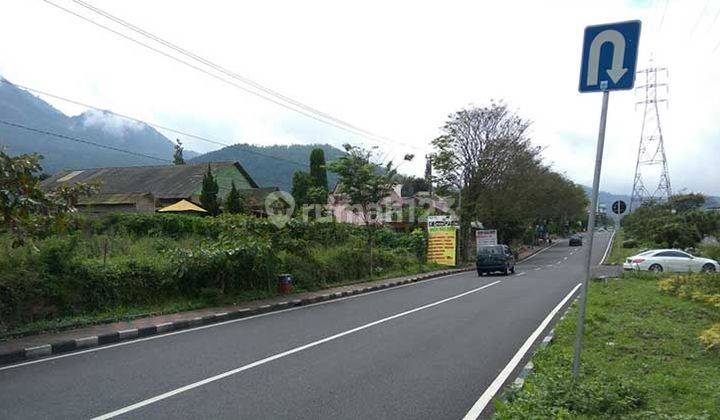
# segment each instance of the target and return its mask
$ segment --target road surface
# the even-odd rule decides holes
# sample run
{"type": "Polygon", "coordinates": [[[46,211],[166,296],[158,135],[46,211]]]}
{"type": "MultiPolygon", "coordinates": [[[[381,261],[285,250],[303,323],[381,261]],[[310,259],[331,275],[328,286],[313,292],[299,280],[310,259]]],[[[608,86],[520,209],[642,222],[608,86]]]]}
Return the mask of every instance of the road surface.
{"type": "MultiPolygon", "coordinates": [[[[566,305],[582,278],[586,247],[569,247],[565,240],[517,265],[515,276],[478,276],[473,271],[323,303],[87,350],[0,368],[0,418],[248,418],[458,419],[478,413],[499,386],[511,382],[530,354],[523,355],[533,333],[541,340],[545,329],[539,327],[566,305]]],[[[596,238],[594,261],[599,263],[611,235],[602,232],[596,238]]]]}

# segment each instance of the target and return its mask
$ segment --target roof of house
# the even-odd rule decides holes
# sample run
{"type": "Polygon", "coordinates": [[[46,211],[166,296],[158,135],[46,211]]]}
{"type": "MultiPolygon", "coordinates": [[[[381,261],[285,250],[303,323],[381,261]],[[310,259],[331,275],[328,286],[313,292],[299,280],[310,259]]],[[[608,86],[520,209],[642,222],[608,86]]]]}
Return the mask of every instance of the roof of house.
{"type": "Polygon", "coordinates": [[[152,200],[153,196],[151,193],[104,193],[99,194],[93,194],[89,196],[80,197],[77,204],[86,206],[99,205],[114,205],[135,204],[140,198],[147,198],[152,200]]]}
{"type": "Polygon", "coordinates": [[[175,203],[165,207],[158,210],[158,212],[192,212],[207,213],[207,211],[201,207],[195,204],[184,199],[183,199],[175,203]]]}
{"type": "MultiPolygon", "coordinates": [[[[66,171],[57,174],[45,180],[41,184],[43,188],[54,188],[57,184],[82,182],[87,183],[100,182],[99,194],[151,193],[158,199],[169,198],[188,197],[200,190],[204,174],[207,170],[207,162],[199,164],[124,167],[102,168],[66,171]]],[[[209,164],[214,172],[234,167],[241,172],[251,188],[258,188],[257,184],[238,162],[214,162],[209,164]]]]}

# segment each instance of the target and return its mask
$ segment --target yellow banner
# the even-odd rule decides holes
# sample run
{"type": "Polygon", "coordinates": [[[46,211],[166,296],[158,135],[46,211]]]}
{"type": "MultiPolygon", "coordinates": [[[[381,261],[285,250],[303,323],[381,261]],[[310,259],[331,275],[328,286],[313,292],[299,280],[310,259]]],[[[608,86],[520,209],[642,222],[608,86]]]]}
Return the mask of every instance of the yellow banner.
{"type": "Polygon", "coordinates": [[[452,266],[456,265],[456,226],[428,226],[428,253],[427,258],[428,262],[444,265],[452,266]]]}

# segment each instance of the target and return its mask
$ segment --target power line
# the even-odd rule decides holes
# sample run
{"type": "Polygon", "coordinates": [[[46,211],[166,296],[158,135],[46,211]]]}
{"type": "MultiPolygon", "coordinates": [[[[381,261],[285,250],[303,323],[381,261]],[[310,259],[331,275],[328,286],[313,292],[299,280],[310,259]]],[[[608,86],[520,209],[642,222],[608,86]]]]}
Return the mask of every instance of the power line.
{"type": "Polygon", "coordinates": [[[124,119],[144,124],[155,128],[164,130],[206,142],[227,147],[237,147],[248,153],[288,163],[305,168],[309,165],[307,164],[251,150],[244,148],[242,144],[225,143],[205,137],[151,122],[146,121],[141,119],[124,114],[117,113],[113,111],[108,111],[102,108],[45,91],[13,83],[16,87],[42,95],[48,96],[60,100],[90,109],[94,109],[103,112],[110,112],[114,115],[124,119]]]}
{"type": "Polygon", "coordinates": [[[172,163],[172,160],[157,157],[110,146],[101,144],[87,140],[39,129],[7,121],[0,120],[0,124],[22,129],[28,131],[64,139],[97,147],[115,151],[159,161],[172,163]]]}
{"type": "MultiPolygon", "coordinates": [[[[44,2],[123,38],[214,78],[251,94],[315,120],[365,138],[376,141],[387,141],[394,142],[388,138],[377,135],[367,130],[362,129],[278,93],[255,82],[230,71],[216,64],[165,40],[82,1],[74,1],[81,6],[101,15],[133,31],[162,44],[182,54],[245,84],[252,86],[260,92],[245,87],[170,54],[91,19],[76,12],[61,6],[49,0],[43,0],[44,2]]],[[[396,143],[420,150],[417,146],[394,141],[396,143]]]]}
{"type": "Polygon", "coordinates": [[[703,16],[705,13],[710,2],[710,0],[706,0],[705,4],[702,10],[701,11],[699,16],[694,26],[692,27],[690,35],[692,37],[695,32],[701,21],[703,16]]]}

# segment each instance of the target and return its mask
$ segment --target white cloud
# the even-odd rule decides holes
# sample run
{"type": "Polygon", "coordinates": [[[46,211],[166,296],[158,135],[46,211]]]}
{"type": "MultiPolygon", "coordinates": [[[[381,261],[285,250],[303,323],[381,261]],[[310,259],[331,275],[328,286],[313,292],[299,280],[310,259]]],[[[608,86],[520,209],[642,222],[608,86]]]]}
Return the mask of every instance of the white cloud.
{"type": "MultiPolygon", "coordinates": [[[[383,145],[384,155],[398,159],[407,151],[422,155],[399,142],[427,150],[447,114],[471,103],[482,105],[492,98],[503,99],[532,121],[535,141],[546,147],[545,158],[578,182],[591,183],[601,95],[577,93],[581,37],[585,25],[638,18],[643,21],[640,62],[647,63],[652,50],[657,63],[670,67],[670,107],[663,121],[674,187],[720,194],[720,172],[714,168],[719,151],[717,125],[720,101],[720,49],[712,53],[720,38],[720,22],[711,21],[720,6],[714,1],[700,17],[706,0],[670,2],[660,31],[659,24],[665,2],[587,1],[566,0],[554,2],[512,1],[380,2],[351,3],[330,1],[204,2],[163,0],[153,2],[92,0],[93,4],[278,91],[367,129],[397,140],[383,145]]],[[[40,2],[11,0],[5,10],[0,38],[13,41],[0,43],[0,73],[10,80],[226,142],[245,141],[262,144],[323,141],[338,145],[358,138],[276,106],[150,52],[40,2]]],[[[630,192],[641,116],[634,111],[634,95],[629,92],[612,93],[602,187],[615,192],[630,192]]],[[[186,147],[203,151],[215,147],[187,138],[186,147]]],[[[420,159],[402,168],[420,174],[424,163],[420,159]]],[[[70,113],[81,111],[54,100],[53,104],[70,113]]],[[[71,8],[69,0],[56,0],[71,8]]]]}

